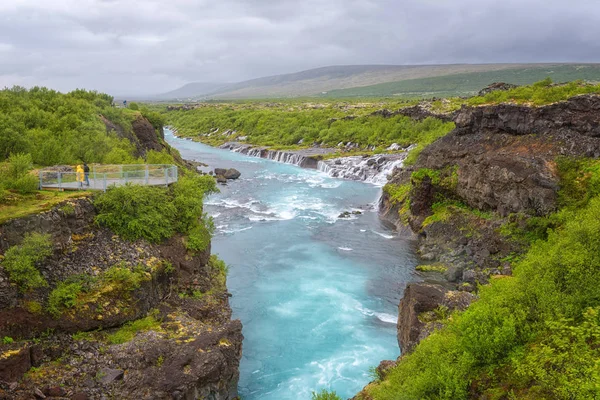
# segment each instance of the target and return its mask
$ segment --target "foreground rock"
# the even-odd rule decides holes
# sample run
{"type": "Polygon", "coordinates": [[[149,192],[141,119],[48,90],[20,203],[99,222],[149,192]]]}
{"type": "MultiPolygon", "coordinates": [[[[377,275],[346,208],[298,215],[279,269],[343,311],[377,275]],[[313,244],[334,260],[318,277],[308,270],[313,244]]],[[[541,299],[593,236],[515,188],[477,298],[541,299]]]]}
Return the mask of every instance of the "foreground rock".
{"type": "Polygon", "coordinates": [[[51,235],[54,253],[36,266],[48,283],[48,287],[22,292],[12,283],[4,268],[0,266],[0,337],[11,338],[0,345],[0,399],[30,399],[57,395],[66,398],[93,399],[186,399],[205,398],[229,400],[237,397],[238,370],[242,345],[241,322],[232,321],[223,271],[210,260],[210,248],[192,255],[186,251],[181,237],[176,236],[157,246],[143,241],[129,242],[94,224],[95,209],[88,199],[80,199],[60,205],[49,212],[13,220],[0,227],[0,249],[2,253],[21,242],[26,233],[35,232],[51,235]],[[72,282],[82,278],[95,279],[116,265],[123,273],[101,280],[88,291],[80,293],[72,306],[63,306],[59,314],[49,312],[48,294],[62,282],[72,282]],[[137,274],[135,282],[128,281],[130,274],[137,274]]]}

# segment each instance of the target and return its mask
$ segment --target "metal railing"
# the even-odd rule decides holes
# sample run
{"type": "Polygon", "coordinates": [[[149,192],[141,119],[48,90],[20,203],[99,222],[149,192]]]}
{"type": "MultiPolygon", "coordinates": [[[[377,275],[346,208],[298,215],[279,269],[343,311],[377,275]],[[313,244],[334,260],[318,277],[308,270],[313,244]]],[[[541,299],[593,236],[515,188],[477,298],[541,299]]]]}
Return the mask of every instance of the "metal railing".
{"type": "Polygon", "coordinates": [[[172,183],[177,182],[178,178],[178,173],[177,166],[165,164],[130,164],[126,165],[91,165],[89,174],[79,173],[72,171],[60,171],[49,169],[39,171],[40,189],[75,190],[105,190],[111,186],[121,186],[129,183],[133,184],[157,186],[163,185],[167,186],[172,183]]]}

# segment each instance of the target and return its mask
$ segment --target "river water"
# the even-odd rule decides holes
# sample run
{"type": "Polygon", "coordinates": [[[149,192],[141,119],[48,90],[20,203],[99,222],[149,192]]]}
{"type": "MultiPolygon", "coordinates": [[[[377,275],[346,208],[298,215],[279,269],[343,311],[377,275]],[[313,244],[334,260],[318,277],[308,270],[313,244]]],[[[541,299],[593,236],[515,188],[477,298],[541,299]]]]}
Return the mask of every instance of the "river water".
{"type": "Polygon", "coordinates": [[[242,320],[244,339],[238,391],[244,400],[265,399],[311,399],[311,391],[334,390],[344,398],[351,397],[373,378],[369,370],[385,359],[395,359],[399,354],[396,334],[397,306],[406,282],[413,280],[412,271],[416,263],[412,242],[383,227],[377,219],[376,205],[381,189],[373,184],[332,178],[321,172],[234,153],[175,137],[168,129],[165,135],[168,142],[180,151],[184,158],[203,162],[212,167],[235,168],[242,172],[241,178],[220,187],[221,193],[208,197],[204,210],[213,217],[216,228],[211,250],[229,265],[228,285],[234,317],[242,320]],[[364,210],[348,219],[337,217],[342,211],[364,210]]]}

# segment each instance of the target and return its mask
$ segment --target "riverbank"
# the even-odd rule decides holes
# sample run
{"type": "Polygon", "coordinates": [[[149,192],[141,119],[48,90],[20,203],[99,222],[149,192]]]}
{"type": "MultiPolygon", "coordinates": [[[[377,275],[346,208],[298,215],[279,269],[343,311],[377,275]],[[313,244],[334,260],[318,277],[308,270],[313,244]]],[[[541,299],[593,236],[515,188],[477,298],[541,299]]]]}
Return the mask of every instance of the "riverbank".
{"type": "MultiPolygon", "coordinates": [[[[555,267],[562,271],[574,268],[579,262],[577,257],[569,261],[547,250],[564,235],[567,242],[570,230],[578,230],[568,222],[572,219],[587,221],[586,213],[595,213],[593,199],[598,193],[600,142],[597,133],[600,96],[585,95],[542,107],[499,105],[462,108],[455,116],[456,130],[424,149],[414,166],[397,170],[384,190],[380,208],[382,216],[398,227],[409,226],[419,237],[420,270],[427,282],[409,285],[399,306],[398,339],[403,355],[399,360],[382,363],[377,381],[366,387],[357,397],[363,399],[397,399],[402,392],[406,399],[426,397],[425,393],[451,393],[451,398],[475,398],[509,392],[523,397],[541,391],[551,398],[562,398],[558,393],[566,387],[589,395],[557,362],[554,356],[546,358],[542,371],[522,373],[524,365],[540,356],[536,346],[549,346],[560,355],[561,350],[543,339],[562,340],[565,332],[548,327],[560,315],[565,315],[564,304],[587,296],[587,282],[595,281],[595,269],[578,275],[578,288],[564,292],[564,278],[543,272],[555,267]],[[543,381],[552,368],[562,371],[560,380],[543,381]],[[556,308],[548,315],[538,311],[549,304],[556,308]],[[560,293],[564,300],[554,302],[548,293],[560,293]],[[550,292],[541,287],[553,287],[550,292]]],[[[584,347],[580,359],[567,361],[571,368],[582,369],[594,357],[592,348],[584,347]]],[[[586,307],[598,307],[597,301],[589,300],[572,315],[575,327],[586,307]]],[[[589,244],[591,251],[598,252],[598,244],[589,244]]],[[[594,378],[588,374],[584,382],[594,382],[594,378]]]]}

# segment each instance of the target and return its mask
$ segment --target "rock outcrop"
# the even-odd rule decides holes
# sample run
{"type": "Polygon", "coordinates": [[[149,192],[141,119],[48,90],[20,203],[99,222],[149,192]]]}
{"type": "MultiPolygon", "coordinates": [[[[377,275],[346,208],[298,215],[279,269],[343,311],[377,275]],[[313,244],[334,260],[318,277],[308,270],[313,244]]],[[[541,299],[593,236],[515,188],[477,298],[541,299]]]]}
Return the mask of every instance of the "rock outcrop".
{"type": "Polygon", "coordinates": [[[6,338],[0,346],[0,399],[30,399],[57,393],[64,398],[97,399],[111,398],[132,399],[182,399],[205,398],[229,400],[236,398],[242,342],[241,322],[232,321],[223,271],[210,260],[210,248],[192,255],[187,252],[181,237],[175,236],[161,244],[151,244],[143,240],[129,242],[94,223],[95,209],[91,201],[85,198],[66,202],[47,212],[10,221],[0,227],[0,253],[21,243],[26,234],[33,232],[50,235],[53,253],[35,266],[48,285],[32,290],[20,291],[0,264],[0,338],[6,338]],[[51,312],[49,296],[60,284],[69,282],[91,282],[86,290],[77,292],[76,301],[64,303],[59,313],[51,312]],[[116,266],[122,274],[106,274],[116,266]],[[136,274],[134,281],[128,282],[130,274],[136,274]]]}
{"type": "Polygon", "coordinates": [[[559,180],[555,161],[558,156],[585,157],[600,157],[600,95],[585,95],[572,98],[567,101],[542,107],[532,107],[505,104],[479,107],[463,107],[455,117],[456,129],[424,150],[417,161],[415,168],[441,169],[454,166],[458,167],[457,195],[472,207],[483,210],[496,210],[503,215],[521,212],[536,215],[543,215],[555,210],[559,180]]]}
{"type": "Polygon", "coordinates": [[[430,330],[431,324],[426,324],[417,317],[423,310],[445,304],[441,294],[449,284],[459,292],[461,307],[470,302],[478,284],[486,284],[491,276],[511,275],[510,263],[504,260],[523,251],[523,245],[500,234],[501,227],[506,223],[521,224],[531,216],[544,216],[556,210],[560,180],[557,157],[600,157],[600,95],[582,95],[562,102],[540,107],[505,104],[475,107],[464,107],[455,114],[456,129],[424,149],[413,167],[397,169],[388,182],[394,185],[410,185],[405,201],[392,200],[385,192],[380,201],[380,214],[383,219],[403,230],[407,225],[419,236],[419,253],[423,261],[439,266],[440,271],[433,280],[443,281],[443,288],[434,288],[429,285],[432,281],[428,274],[422,273],[427,285],[412,285],[407,288],[399,310],[398,337],[403,353],[409,352],[430,330]],[[467,209],[454,208],[440,217],[429,218],[434,213],[432,206],[443,198],[449,204],[465,204],[467,209]],[[417,180],[412,178],[414,171],[429,171],[417,180]],[[485,217],[485,212],[491,212],[498,217],[485,217]]]}
{"type": "Polygon", "coordinates": [[[518,85],[511,84],[502,82],[496,82],[489,85],[478,92],[478,96],[484,96],[490,93],[497,91],[505,91],[513,89],[518,87],[518,85]]]}
{"type": "Polygon", "coordinates": [[[171,150],[163,144],[164,133],[161,128],[158,133],[147,119],[140,115],[131,123],[131,130],[127,129],[122,126],[111,121],[104,116],[100,115],[99,117],[106,127],[107,132],[115,132],[119,137],[127,139],[136,147],[136,156],[144,157],[147,151],[152,150],[158,151],[171,150]]]}

